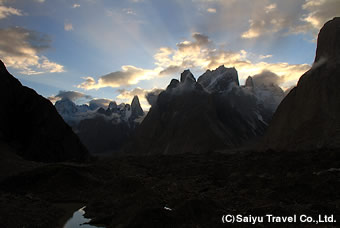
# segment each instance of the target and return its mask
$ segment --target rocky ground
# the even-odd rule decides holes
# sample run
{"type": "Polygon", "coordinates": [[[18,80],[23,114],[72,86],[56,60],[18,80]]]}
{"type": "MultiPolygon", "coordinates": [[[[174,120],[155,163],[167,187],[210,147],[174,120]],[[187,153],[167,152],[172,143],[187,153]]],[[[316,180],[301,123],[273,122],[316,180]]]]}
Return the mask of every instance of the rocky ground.
{"type": "MultiPolygon", "coordinates": [[[[87,205],[86,214],[96,224],[103,224],[108,227],[214,227],[223,226],[221,219],[223,214],[263,215],[268,214],[280,215],[305,214],[309,215],[332,214],[340,220],[340,169],[340,150],[321,150],[323,151],[279,152],[270,151],[262,152],[241,151],[218,153],[163,156],[107,158],[86,164],[60,163],[56,164],[26,163],[19,162],[22,172],[9,173],[1,178],[0,189],[0,223],[2,227],[61,227],[75,209],[70,204],[87,205]]],[[[5,167],[7,163],[2,160],[1,167],[5,167]]]]}

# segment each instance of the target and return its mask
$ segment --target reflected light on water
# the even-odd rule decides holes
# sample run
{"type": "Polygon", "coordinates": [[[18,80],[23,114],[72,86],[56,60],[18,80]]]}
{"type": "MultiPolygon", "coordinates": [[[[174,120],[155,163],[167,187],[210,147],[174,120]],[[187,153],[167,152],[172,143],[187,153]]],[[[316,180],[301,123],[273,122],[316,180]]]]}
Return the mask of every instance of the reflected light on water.
{"type": "Polygon", "coordinates": [[[88,219],[84,217],[85,211],[84,212],[85,206],[81,208],[73,213],[73,215],[65,224],[63,228],[100,228],[104,228],[102,227],[95,226],[93,225],[85,224],[83,223],[87,223],[92,219],[88,219]]]}

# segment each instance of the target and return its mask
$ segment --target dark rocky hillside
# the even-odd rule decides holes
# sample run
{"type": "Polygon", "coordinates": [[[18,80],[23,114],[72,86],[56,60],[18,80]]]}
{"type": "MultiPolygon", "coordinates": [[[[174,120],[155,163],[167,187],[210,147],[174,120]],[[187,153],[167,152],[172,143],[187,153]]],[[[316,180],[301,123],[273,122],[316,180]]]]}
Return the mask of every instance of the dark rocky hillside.
{"type": "Polygon", "coordinates": [[[264,142],[264,147],[279,150],[303,150],[323,148],[340,148],[340,18],[338,17],[326,23],[320,31],[318,38],[316,56],[312,68],[301,77],[296,87],[287,95],[278,108],[274,116],[267,133],[264,142]]]}
{"type": "Polygon", "coordinates": [[[64,122],[50,101],[37,94],[34,90],[21,85],[21,83],[8,72],[4,64],[0,61],[0,76],[1,80],[0,87],[0,95],[3,99],[0,111],[0,141],[7,144],[22,157],[30,160],[48,162],[71,161],[76,161],[85,160],[89,154],[78,138],[73,132],[71,128],[64,122]]]}

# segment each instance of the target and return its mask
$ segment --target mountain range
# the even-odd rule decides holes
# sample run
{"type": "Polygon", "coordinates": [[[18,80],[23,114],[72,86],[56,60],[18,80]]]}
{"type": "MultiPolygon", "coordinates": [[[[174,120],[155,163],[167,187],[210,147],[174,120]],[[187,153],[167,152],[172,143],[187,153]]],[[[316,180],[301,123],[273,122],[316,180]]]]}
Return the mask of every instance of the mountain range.
{"type": "Polygon", "coordinates": [[[141,107],[137,95],[133,98],[131,105],[122,103],[118,105],[113,100],[106,109],[101,107],[88,105],[77,105],[69,99],[63,98],[55,103],[56,109],[63,118],[72,128],[92,154],[107,154],[118,153],[123,148],[122,153],[130,153],[143,155],[157,153],[166,154],[194,152],[199,153],[229,148],[236,148],[250,145],[259,137],[263,135],[276,108],[285,95],[282,89],[276,84],[270,81],[262,80],[264,78],[278,77],[269,72],[263,72],[253,77],[249,76],[244,86],[240,86],[237,69],[221,66],[214,70],[208,70],[196,80],[189,70],[185,70],[180,77],[180,81],[173,79],[165,91],[153,96],[153,100],[149,99],[152,107],[144,121],[144,113],[141,107]],[[129,140],[133,134],[133,140],[129,140]]]}
{"type": "Polygon", "coordinates": [[[122,103],[118,105],[115,101],[110,102],[107,108],[82,104],[84,105],[77,105],[69,99],[65,98],[60,100],[55,103],[56,111],[62,116],[66,123],[70,125],[74,131],[79,137],[82,142],[92,154],[111,154],[120,150],[123,144],[126,143],[129,138],[144,117],[144,112],[140,104],[138,96],[135,96],[130,104],[122,103]]]}
{"type": "Polygon", "coordinates": [[[256,83],[256,78],[249,77],[245,86],[240,86],[236,68],[227,68],[221,66],[212,71],[208,70],[196,80],[190,70],[185,70],[181,75],[179,80],[173,79],[165,90],[159,94],[146,117],[136,131],[133,138],[124,149],[124,153],[129,153],[142,155],[159,154],[198,153],[202,153],[247,146],[254,142],[257,138],[263,135],[277,106],[284,96],[283,90],[278,85],[262,83],[256,83]]]}

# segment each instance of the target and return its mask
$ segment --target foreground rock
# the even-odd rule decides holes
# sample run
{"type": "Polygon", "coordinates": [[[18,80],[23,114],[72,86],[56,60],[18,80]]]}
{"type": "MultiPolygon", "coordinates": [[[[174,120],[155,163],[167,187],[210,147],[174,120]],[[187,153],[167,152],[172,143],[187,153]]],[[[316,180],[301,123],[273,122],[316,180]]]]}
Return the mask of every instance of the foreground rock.
{"type": "MultiPolygon", "coordinates": [[[[284,153],[271,151],[263,152],[242,152],[226,154],[185,154],[169,156],[159,155],[139,157],[127,157],[98,161],[90,165],[50,164],[8,177],[0,183],[0,224],[5,227],[37,227],[37,223],[44,227],[61,227],[52,222],[60,220],[64,212],[55,205],[62,203],[80,203],[81,207],[86,205],[86,216],[92,219],[92,223],[107,227],[227,227],[220,222],[223,214],[264,215],[268,214],[281,215],[304,214],[313,216],[334,214],[336,220],[340,221],[340,203],[339,180],[340,154],[338,150],[324,150],[320,151],[305,151],[300,153],[290,152],[284,153]]],[[[250,224],[238,224],[238,227],[249,227],[250,224]]],[[[295,228],[298,224],[285,224],[295,228]]],[[[312,228],[314,224],[302,224],[312,228]]],[[[263,228],[263,224],[257,224],[258,226],[263,228]]],[[[339,224],[326,224],[335,226],[339,224]]]]}
{"type": "Polygon", "coordinates": [[[301,77],[296,87],[292,89],[277,109],[269,128],[264,141],[264,147],[279,150],[304,150],[322,148],[340,148],[340,18],[336,18],[326,23],[319,33],[315,61],[311,69],[301,77]]]}
{"type": "Polygon", "coordinates": [[[73,132],[71,128],[63,121],[50,101],[37,94],[34,90],[21,85],[21,83],[9,73],[2,62],[0,62],[0,76],[1,80],[0,89],[0,95],[3,99],[0,111],[0,141],[6,144],[21,156],[26,159],[46,162],[73,161],[78,161],[86,159],[89,154],[78,138],[73,132]]]}

